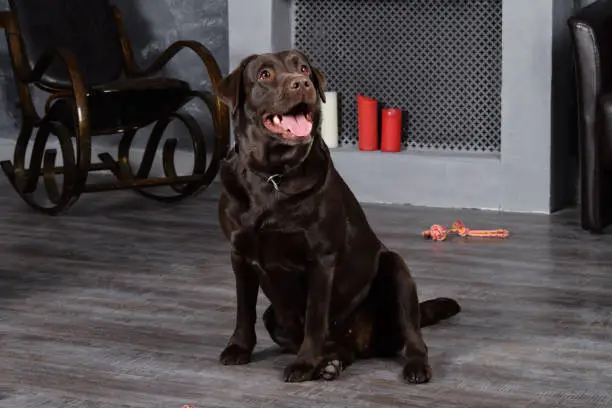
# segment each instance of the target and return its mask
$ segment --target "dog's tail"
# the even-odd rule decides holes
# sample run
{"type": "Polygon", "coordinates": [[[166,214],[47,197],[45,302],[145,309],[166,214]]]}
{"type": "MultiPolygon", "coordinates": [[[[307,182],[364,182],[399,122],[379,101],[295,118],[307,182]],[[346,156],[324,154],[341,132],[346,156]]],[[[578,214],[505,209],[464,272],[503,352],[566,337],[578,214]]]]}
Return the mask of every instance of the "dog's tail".
{"type": "Polygon", "coordinates": [[[421,322],[420,326],[424,327],[433,325],[441,321],[457,315],[461,310],[461,308],[457,301],[449,298],[440,297],[424,301],[419,304],[421,322]]]}

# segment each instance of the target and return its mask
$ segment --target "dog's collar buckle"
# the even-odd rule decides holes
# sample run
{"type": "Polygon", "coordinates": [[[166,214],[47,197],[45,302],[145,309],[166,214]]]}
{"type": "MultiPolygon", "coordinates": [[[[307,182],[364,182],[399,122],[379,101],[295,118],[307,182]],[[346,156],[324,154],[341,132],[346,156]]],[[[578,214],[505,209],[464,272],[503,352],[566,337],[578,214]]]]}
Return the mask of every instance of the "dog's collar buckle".
{"type": "Polygon", "coordinates": [[[274,189],[278,192],[280,192],[279,187],[280,178],[283,176],[280,174],[274,174],[270,176],[269,176],[266,181],[272,185],[274,189]]]}

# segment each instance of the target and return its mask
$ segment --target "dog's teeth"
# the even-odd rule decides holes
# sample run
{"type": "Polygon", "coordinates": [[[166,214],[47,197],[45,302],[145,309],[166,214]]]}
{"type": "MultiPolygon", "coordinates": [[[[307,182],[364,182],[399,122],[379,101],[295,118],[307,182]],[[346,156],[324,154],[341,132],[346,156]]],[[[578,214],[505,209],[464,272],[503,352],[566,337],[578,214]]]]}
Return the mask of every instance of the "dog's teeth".
{"type": "Polygon", "coordinates": [[[279,116],[277,115],[276,114],[273,118],[273,120],[274,124],[279,125],[281,121],[279,116]]]}

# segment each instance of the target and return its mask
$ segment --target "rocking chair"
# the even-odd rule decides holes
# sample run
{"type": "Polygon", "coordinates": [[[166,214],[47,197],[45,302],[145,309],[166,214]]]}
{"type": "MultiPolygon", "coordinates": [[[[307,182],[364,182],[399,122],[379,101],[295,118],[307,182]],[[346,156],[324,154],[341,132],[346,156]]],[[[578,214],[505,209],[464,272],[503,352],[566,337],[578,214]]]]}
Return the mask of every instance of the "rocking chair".
{"type": "Polygon", "coordinates": [[[146,197],[167,202],[174,202],[195,194],[211,183],[217,174],[220,161],[228,149],[229,137],[229,110],[210,92],[192,89],[187,82],[173,78],[154,77],[180,50],[189,49],[200,58],[207,71],[214,90],[222,78],[218,64],[207,48],[196,41],[178,41],[172,44],[146,69],[138,68],[118,9],[105,0],[9,0],[10,11],[0,12],[0,27],[5,30],[22,112],[22,122],[12,161],[0,162],[1,168],[21,198],[34,209],[50,214],[56,214],[67,209],[76,202],[82,193],[124,189],[132,189],[146,197]],[[150,177],[151,168],[164,132],[173,120],[181,121],[190,134],[194,152],[193,169],[188,175],[177,175],[175,160],[177,139],[166,139],[162,151],[163,177],[150,177]],[[211,113],[215,144],[208,167],[204,133],[193,115],[178,110],[194,98],[203,101],[211,113]],[[109,153],[98,154],[99,162],[92,162],[92,135],[122,134],[116,158],[109,153]],[[130,162],[131,145],[138,130],[154,123],[138,171],[133,171],[130,162]],[[42,117],[37,112],[30,93],[32,84],[48,94],[42,117]],[[110,171],[113,178],[109,181],[87,182],[89,172],[110,171]],[[62,159],[61,165],[56,165],[57,150],[45,148],[50,134],[58,138],[62,159]],[[165,186],[172,190],[169,195],[151,191],[151,187],[165,186]],[[36,132],[27,168],[26,154],[34,132],[36,132]],[[40,183],[44,187],[42,200],[37,193],[40,183]],[[61,187],[56,181],[61,174],[61,187]]]}

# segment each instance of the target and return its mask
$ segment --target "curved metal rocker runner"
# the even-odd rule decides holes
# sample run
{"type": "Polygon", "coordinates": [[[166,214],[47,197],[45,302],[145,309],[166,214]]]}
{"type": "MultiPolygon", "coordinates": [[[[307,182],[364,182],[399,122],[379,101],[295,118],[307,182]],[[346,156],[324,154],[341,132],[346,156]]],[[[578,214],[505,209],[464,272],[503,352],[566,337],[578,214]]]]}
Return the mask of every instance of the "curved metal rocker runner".
{"type": "Polygon", "coordinates": [[[208,73],[213,90],[222,79],[218,64],[207,48],[195,41],[179,41],[172,44],[145,70],[137,66],[122,20],[120,11],[105,0],[70,0],[20,1],[10,0],[11,11],[0,13],[0,27],[5,30],[22,112],[22,122],[12,161],[0,162],[3,171],[22,199],[34,209],[50,214],[56,214],[71,207],[83,193],[123,189],[132,189],[149,198],[168,202],[177,201],[196,194],[211,183],[218,171],[220,161],[229,147],[229,111],[211,92],[192,90],[187,82],[173,78],[155,77],[178,52],[184,49],[193,51],[201,60],[208,73]],[[153,178],[150,174],[164,132],[172,121],[182,122],[191,138],[194,156],[192,174],[178,175],[175,167],[176,139],[166,139],[162,149],[163,176],[153,178]],[[194,117],[181,108],[192,100],[201,100],[211,113],[215,144],[208,164],[204,133],[194,117]],[[92,162],[92,136],[122,133],[116,157],[109,153],[98,154],[99,162],[92,162]],[[130,163],[130,153],[134,137],[139,130],[154,123],[139,166],[134,169],[130,163]],[[43,116],[39,115],[34,105],[30,89],[32,85],[48,93],[43,116]],[[107,170],[115,176],[110,181],[87,183],[89,173],[107,170]],[[58,139],[62,165],[57,164],[57,149],[47,149],[47,142],[51,134],[58,139]],[[170,194],[151,190],[165,185],[170,194]],[[66,15],[66,3],[70,3],[70,14],[66,15]],[[46,31],[40,30],[42,21],[46,31]]]}

